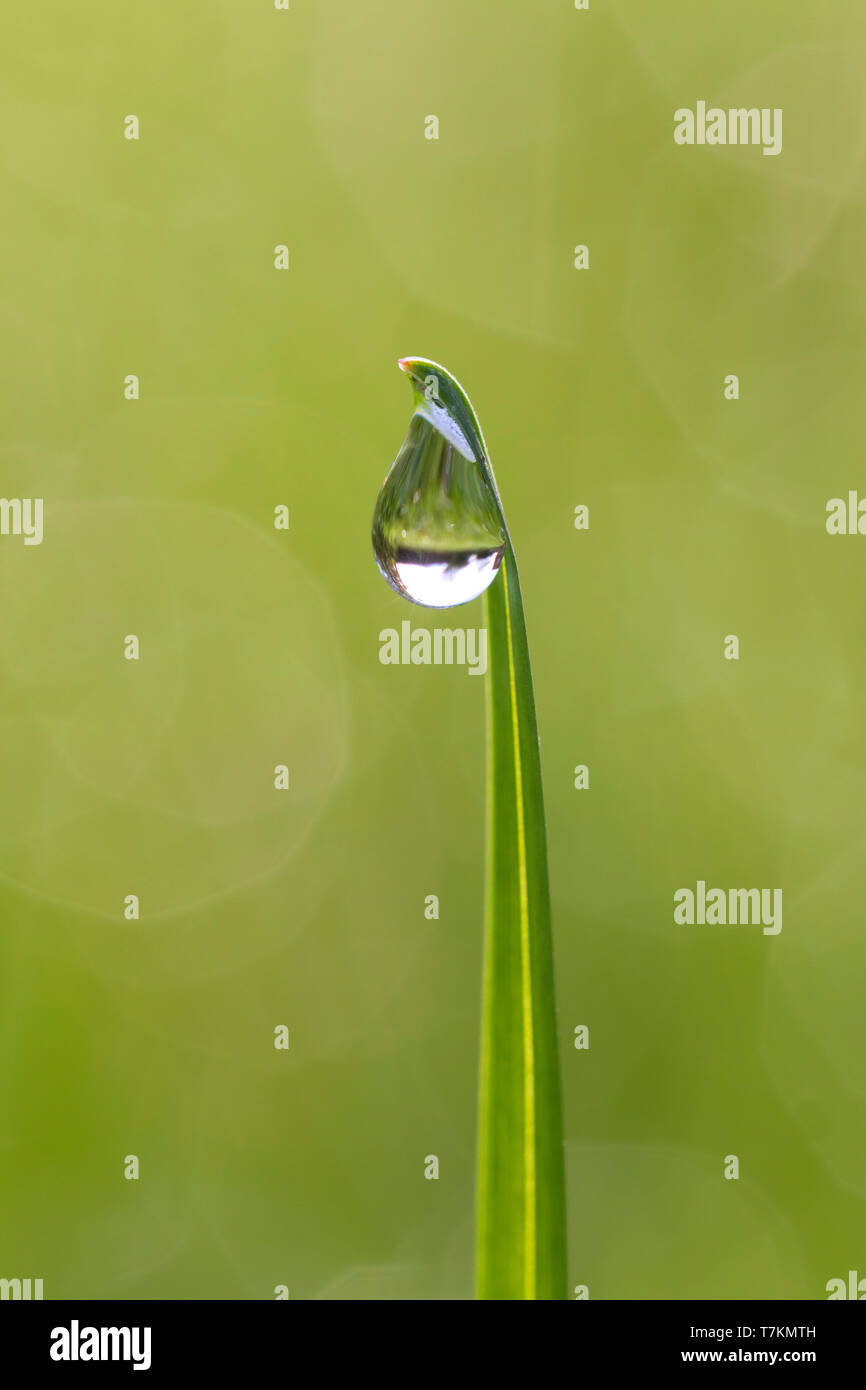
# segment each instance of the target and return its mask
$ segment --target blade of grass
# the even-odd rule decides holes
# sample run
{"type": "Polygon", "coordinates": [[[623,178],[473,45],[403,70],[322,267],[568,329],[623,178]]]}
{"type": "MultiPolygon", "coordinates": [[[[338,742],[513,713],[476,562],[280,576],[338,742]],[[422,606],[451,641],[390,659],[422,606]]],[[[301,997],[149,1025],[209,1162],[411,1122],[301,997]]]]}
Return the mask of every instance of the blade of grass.
{"type": "Polygon", "coordinates": [[[509,538],[499,576],[486,594],[489,660],[487,695],[487,873],[480,1095],[476,1291],[481,1299],[563,1299],[566,1295],[565,1189],[561,1105],[545,826],[539,746],[525,622],[515,555],[509,538]]]}
{"type": "Polygon", "coordinates": [[[565,1299],[567,1282],[564,1161],[545,824],[539,746],[527,637],[516,560],[483,434],[468,396],[450,372],[430,359],[409,357],[398,362],[412,382],[417,406],[429,397],[452,418],[471,457],[476,457],[496,500],[506,540],[500,571],[484,595],[488,633],[486,898],[479,1111],[476,1272],[476,1294],[481,1300],[565,1299]]]}

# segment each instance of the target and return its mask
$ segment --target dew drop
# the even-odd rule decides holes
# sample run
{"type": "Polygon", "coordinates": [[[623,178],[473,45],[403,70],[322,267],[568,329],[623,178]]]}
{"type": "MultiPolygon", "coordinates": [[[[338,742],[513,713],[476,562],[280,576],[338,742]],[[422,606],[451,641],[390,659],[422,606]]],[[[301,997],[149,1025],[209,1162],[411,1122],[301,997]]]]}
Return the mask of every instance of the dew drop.
{"type": "Polygon", "coordinates": [[[381,574],[398,594],[420,605],[441,609],[466,603],[482,594],[496,577],[505,550],[505,530],[499,506],[479,460],[479,444],[468,422],[460,419],[459,402],[453,411],[421,384],[409,430],[376,500],[372,530],[374,553],[381,574]]]}

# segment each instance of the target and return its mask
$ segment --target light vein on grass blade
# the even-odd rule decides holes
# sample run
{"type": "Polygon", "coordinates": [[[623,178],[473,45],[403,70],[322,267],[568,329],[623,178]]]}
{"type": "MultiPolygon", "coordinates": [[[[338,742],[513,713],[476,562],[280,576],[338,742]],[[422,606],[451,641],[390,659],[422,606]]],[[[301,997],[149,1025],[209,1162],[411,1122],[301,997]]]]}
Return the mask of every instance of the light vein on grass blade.
{"type": "Polygon", "coordinates": [[[532,986],[525,831],[525,817],[516,683],[509,590],[507,572],[503,570],[502,580],[505,590],[505,604],[511,702],[511,715],[514,749],[520,903],[521,970],[524,1055],[524,1097],[525,1119],[524,1146],[525,1216],[525,1260],[524,1285],[526,1299],[534,1299],[536,1294],[536,1243],[535,1220],[536,1181],[535,1158],[535,1097],[532,986]]]}

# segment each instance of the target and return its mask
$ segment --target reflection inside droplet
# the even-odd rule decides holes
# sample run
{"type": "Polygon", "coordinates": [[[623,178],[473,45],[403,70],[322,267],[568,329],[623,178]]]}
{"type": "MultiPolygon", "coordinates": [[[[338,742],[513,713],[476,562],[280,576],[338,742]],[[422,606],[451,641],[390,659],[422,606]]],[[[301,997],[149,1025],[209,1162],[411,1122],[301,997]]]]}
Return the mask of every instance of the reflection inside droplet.
{"type": "Polygon", "coordinates": [[[399,592],[416,603],[431,607],[451,607],[467,602],[479,596],[492,582],[501,561],[503,550],[499,548],[486,554],[437,557],[428,555],[398,552],[392,565],[398,582],[380,566],[384,575],[399,592]]]}

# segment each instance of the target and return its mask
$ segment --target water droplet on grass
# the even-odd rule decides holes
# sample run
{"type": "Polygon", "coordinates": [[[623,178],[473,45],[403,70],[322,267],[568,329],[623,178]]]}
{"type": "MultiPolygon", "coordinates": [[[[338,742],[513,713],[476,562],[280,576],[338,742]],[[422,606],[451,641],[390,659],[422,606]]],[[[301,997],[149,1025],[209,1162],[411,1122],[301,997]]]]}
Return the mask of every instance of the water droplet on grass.
{"type": "Polygon", "coordinates": [[[440,609],[466,603],[483,593],[496,576],[505,550],[505,530],[499,506],[481,463],[481,442],[476,433],[474,418],[464,417],[459,398],[439,400],[439,383],[430,364],[404,362],[400,364],[412,378],[416,393],[416,408],[405,439],[377,497],[372,529],[373,547],[380,572],[395,591],[415,603],[440,609]]]}

